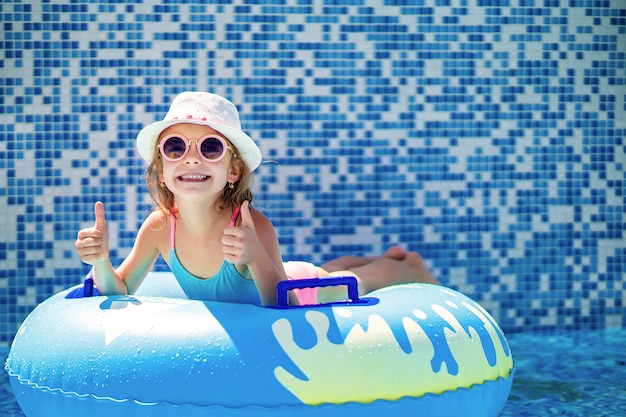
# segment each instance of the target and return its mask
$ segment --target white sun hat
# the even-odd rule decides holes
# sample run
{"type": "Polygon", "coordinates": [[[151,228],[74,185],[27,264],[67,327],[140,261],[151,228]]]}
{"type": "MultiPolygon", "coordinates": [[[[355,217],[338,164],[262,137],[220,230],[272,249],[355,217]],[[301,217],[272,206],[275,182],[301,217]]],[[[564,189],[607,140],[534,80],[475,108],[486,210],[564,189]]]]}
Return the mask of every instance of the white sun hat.
{"type": "Polygon", "coordinates": [[[141,157],[147,162],[151,164],[158,137],[162,131],[173,125],[183,123],[189,123],[208,126],[225,136],[237,149],[239,155],[252,172],[260,165],[262,158],[260,149],[250,137],[241,130],[241,125],[237,109],[233,103],[219,95],[203,92],[182,92],[174,98],[167,113],[162,121],[156,122],[147,126],[140,131],[137,137],[137,148],[141,157]]]}

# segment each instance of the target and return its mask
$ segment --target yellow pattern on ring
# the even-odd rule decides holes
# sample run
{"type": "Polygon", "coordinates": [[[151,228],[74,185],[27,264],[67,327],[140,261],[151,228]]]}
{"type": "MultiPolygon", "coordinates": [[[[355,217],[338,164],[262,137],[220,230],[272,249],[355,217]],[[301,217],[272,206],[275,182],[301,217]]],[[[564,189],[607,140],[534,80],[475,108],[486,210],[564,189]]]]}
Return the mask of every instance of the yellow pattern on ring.
{"type": "MultiPolygon", "coordinates": [[[[431,361],[435,353],[435,347],[420,325],[413,318],[403,317],[402,322],[413,351],[408,354],[401,349],[386,321],[378,315],[369,315],[367,331],[357,324],[349,332],[343,344],[333,344],[327,338],[329,319],[324,313],[309,310],[305,317],[315,330],[318,342],[312,349],[302,349],[293,341],[293,332],[290,322],[286,319],[277,320],[272,327],[275,337],[285,352],[306,376],[308,380],[299,379],[282,367],[277,367],[274,372],[278,381],[305,404],[314,405],[325,403],[341,404],[348,402],[370,403],[379,399],[394,401],[406,396],[419,397],[427,393],[439,394],[445,391],[465,387],[508,376],[512,367],[512,357],[506,355],[496,330],[480,308],[462,303],[483,322],[496,350],[497,364],[492,368],[488,363],[478,334],[470,327],[470,337],[447,307],[433,304],[433,310],[453,328],[444,330],[446,342],[459,366],[458,375],[450,375],[445,365],[436,373],[432,371],[431,361]]],[[[423,312],[416,310],[412,313],[420,320],[423,316],[423,312]]]]}

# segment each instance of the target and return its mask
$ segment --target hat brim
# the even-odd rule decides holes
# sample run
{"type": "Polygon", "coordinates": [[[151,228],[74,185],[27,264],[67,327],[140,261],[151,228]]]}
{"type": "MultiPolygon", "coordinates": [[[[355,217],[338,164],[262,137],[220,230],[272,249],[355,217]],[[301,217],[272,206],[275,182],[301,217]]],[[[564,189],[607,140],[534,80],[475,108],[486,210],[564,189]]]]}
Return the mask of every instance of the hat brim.
{"type": "Polygon", "coordinates": [[[145,127],[138,133],[136,146],[141,157],[148,163],[152,162],[157,140],[160,134],[169,127],[180,123],[201,125],[210,127],[223,135],[236,147],[240,157],[244,161],[252,172],[261,164],[262,156],[260,149],[256,144],[247,134],[240,130],[232,127],[195,119],[175,119],[156,122],[145,127]]]}

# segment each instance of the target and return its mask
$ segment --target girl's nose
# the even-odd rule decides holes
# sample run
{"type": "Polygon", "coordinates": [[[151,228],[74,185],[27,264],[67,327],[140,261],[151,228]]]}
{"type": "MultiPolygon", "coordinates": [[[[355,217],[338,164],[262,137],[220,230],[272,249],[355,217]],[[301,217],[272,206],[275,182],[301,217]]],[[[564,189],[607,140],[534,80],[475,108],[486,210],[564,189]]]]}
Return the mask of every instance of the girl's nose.
{"type": "Polygon", "coordinates": [[[185,163],[189,163],[198,164],[201,162],[201,156],[198,151],[197,140],[190,140],[189,143],[189,149],[186,155],[185,156],[185,163]]]}

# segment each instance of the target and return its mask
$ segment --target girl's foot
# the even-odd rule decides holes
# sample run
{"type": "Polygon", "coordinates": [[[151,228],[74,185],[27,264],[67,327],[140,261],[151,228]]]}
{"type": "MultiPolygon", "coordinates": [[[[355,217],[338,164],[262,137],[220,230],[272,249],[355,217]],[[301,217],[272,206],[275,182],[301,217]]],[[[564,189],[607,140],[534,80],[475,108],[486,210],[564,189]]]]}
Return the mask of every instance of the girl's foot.
{"type": "Polygon", "coordinates": [[[387,249],[385,253],[384,254],[385,257],[398,260],[404,260],[404,259],[407,254],[407,252],[400,246],[396,245],[387,249]]]}
{"type": "Polygon", "coordinates": [[[426,265],[422,257],[416,252],[408,252],[402,261],[408,264],[415,268],[418,278],[417,282],[422,282],[434,284],[440,284],[438,280],[431,274],[426,265]]]}

